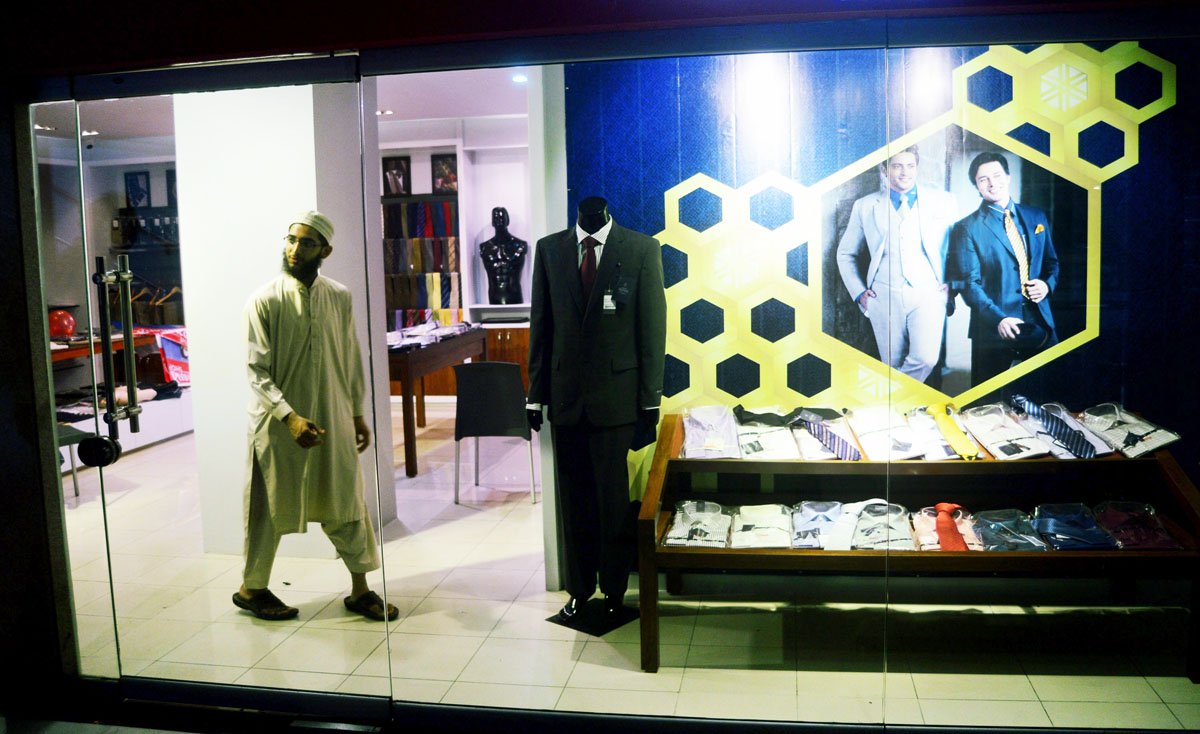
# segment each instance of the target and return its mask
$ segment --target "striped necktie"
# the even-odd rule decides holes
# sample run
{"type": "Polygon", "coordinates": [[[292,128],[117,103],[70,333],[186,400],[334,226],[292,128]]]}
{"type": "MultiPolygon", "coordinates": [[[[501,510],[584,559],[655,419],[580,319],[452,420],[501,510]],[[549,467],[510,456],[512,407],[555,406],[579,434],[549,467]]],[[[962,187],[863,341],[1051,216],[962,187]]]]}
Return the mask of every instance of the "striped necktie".
{"type": "Polygon", "coordinates": [[[1025,285],[1029,280],[1029,268],[1027,251],[1013,219],[1011,210],[1004,209],[1004,229],[1017,260],[1022,294],[1025,294],[1025,285]]]}
{"type": "Polygon", "coordinates": [[[832,431],[822,422],[801,418],[804,427],[827,448],[842,460],[855,461],[859,460],[863,457],[858,450],[842,437],[832,431]]]}
{"type": "Polygon", "coordinates": [[[1057,442],[1077,457],[1086,459],[1095,457],[1095,448],[1081,431],[1073,428],[1060,418],[1045,410],[1041,406],[1021,395],[1015,394],[1010,397],[1011,404],[1018,410],[1028,415],[1041,423],[1046,432],[1057,442]]]}

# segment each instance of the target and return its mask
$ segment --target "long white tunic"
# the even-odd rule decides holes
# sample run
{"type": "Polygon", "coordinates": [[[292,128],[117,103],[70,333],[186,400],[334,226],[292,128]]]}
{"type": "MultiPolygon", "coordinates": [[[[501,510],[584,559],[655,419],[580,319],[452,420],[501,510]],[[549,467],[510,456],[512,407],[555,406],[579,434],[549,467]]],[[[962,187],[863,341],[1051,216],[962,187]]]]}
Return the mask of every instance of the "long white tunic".
{"type": "Polygon", "coordinates": [[[248,373],[251,389],[247,493],[257,465],[266,486],[272,522],[277,533],[305,532],[307,522],[341,524],[366,517],[353,417],[361,414],[365,389],[360,349],[353,322],[351,293],[342,284],[319,275],[310,288],[284,273],[253,294],[246,307],[248,373]],[[292,411],[325,429],[323,444],[305,450],[294,441],[283,419],[292,411]]]}

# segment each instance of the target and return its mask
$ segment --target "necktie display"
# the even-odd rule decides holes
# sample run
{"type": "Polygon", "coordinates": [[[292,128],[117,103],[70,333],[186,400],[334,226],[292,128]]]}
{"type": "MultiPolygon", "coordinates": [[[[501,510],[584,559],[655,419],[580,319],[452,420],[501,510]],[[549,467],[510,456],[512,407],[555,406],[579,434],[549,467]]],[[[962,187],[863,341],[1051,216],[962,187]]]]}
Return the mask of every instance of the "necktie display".
{"type": "Polygon", "coordinates": [[[958,529],[954,516],[955,511],[960,510],[962,506],[952,503],[937,503],[934,508],[937,514],[936,527],[939,544],[943,551],[964,551],[968,550],[967,544],[958,529]]]}
{"type": "Polygon", "coordinates": [[[979,450],[975,443],[960,429],[953,417],[953,407],[947,403],[929,405],[926,410],[932,417],[943,437],[953,450],[964,460],[971,460],[979,457],[979,450]]]}
{"type": "Polygon", "coordinates": [[[862,458],[861,453],[845,439],[831,430],[821,420],[811,420],[802,416],[798,419],[810,433],[842,460],[856,461],[862,458]]]}
{"type": "Polygon", "coordinates": [[[1022,295],[1025,295],[1025,285],[1029,279],[1029,270],[1028,255],[1023,241],[1017,229],[1010,210],[1006,209],[1004,213],[1004,229],[1017,260],[1022,295]]]}
{"type": "Polygon", "coordinates": [[[580,245],[584,248],[583,257],[580,266],[580,275],[585,301],[589,300],[596,274],[596,261],[595,248],[598,243],[594,238],[588,236],[583,239],[580,245]]]}
{"type": "Polygon", "coordinates": [[[1040,405],[1019,394],[1011,395],[1010,401],[1015,408],[1029,415],[1041,423],[1047,433],[1075,456],[1081,458],[1094,458],[1096,454],[1095,449],[1082,432],[1069,426],[1060,418],[1042,409],[1040,405]]]}

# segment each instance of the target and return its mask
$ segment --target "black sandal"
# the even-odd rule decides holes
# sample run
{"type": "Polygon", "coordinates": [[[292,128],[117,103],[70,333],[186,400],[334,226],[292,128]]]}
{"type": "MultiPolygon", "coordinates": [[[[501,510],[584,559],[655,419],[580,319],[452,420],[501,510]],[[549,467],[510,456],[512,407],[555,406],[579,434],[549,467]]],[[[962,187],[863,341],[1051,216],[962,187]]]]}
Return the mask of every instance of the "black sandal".
{"type": "Polygon", "coordinates": [[[385,621],[384,611],[386,607],[386,621],[392,621],[398,617],[399,609],[393,605],[384,603],[375,591],[367,591],[356,598],[347,596],[344,600],[344,604],[347,609],[374,621],[385,621]]]}
{"type": "Polygon", "coordinates": [[[238,607],[250,612],[260,619],[268,621],[279,621],[291,619],[297,617],[299,613],[299,609],[287,606],[268,589],[264,589],[247,598],[243,597],[240,592],[235,592],[232,597],[233,603],[238,607]]]}

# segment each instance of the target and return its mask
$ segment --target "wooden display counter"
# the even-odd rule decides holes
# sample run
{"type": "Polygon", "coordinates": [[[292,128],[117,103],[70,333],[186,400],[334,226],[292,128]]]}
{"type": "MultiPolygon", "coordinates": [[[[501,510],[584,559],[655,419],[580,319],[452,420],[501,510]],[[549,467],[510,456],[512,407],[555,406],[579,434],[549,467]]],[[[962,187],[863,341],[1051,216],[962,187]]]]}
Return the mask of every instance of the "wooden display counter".
{"type": "Polygon", "coordinates": [[[637,526],[642,669],[653,673],[659,666],[658,573],[666,572],[668,593],[679,593],[682,572],[763,571],[800,575],[821,574],[912,576],[937,575],[1067,578],[1092,577],[1120,579],[1179,578],[1192,580],[1187,667],[1189,678],[1200,683],[1200,549],[1200,494],[1170,453],[1165,451],[1131,460],[1116,454],[1089,460],[1036,459],[1020,461],[873,462],[823,461],[756,461],[736,459],[679,459],[684,437],[681,415],[667,415],[663,419],[637,526]],[[973,511],[1015,507],[1030,513],[1035,505],[1052,502],[1082,502],[1091,507],[1104,500],[1133,500],[1151,504],[1183,550],[1047,551],[1043,552],[943,551],[830,551],[806,549],[731,549],[663,546],[662,542],[670,526],[676,501],[703,499],[729,505],[776,503],[792,505],[803,500],[857,501],[879,496],[912,510],[951,500],[973,511]],[[716,489],[693,489],[692,476],[701,473],[715,476],[716,489]]]}

